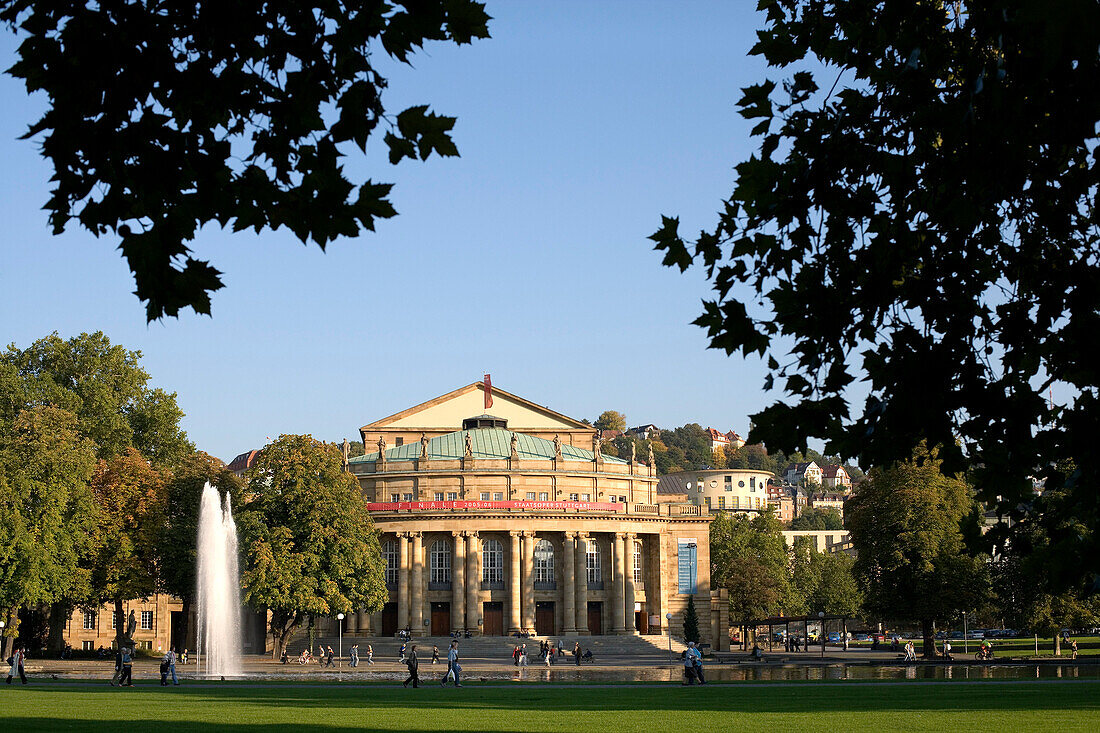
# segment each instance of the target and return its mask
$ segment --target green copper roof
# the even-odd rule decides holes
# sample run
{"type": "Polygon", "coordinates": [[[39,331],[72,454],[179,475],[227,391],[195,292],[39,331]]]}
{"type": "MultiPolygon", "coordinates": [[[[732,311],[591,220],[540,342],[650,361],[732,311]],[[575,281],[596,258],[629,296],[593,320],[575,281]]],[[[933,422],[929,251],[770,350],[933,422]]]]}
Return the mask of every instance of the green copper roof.
{"type": "MultiPolygon", "coordinates": [[[[483,428],[464,431],[458,431],[433,438],[428,441],[428,460],[454,460],[462,458],[465,453],[465,434],[470,433],[474,459],[505,459],[510,457],[510,445],[513,431],[497,428],[483,428]]],[[[554,441],[520,433],[514,433],[517,438],[517,450],[520,458],[550,460],[554,457],[554,441]]],[[[421,444],[418,441],[386,449],[386,461],[408,461],[420,458],[421,444]]],[[[592,462],[594,452],[563,443],[561,448],[563,460],[592,462]]],[[[352,464],[377,462],[379,452],[375,452],[349,459],[352,464]]],[[[624,460],[603,454],[603,460],[609,463],[627,464],[624,460]]]]}

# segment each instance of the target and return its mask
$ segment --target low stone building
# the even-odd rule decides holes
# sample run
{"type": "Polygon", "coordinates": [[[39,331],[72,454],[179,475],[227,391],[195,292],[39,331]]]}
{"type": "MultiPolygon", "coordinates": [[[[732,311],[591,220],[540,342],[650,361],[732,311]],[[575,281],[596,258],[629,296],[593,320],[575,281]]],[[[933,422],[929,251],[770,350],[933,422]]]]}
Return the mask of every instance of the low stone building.
{"type": "Polygon", "coordinates": [[[775,477],[771,472],[751,469],[708,469],[695,471],[684,471],[668,474],[660,478],[657,491],[662,495],[686,495],[688,501],[705,509],[708,513],[722,510],[734,512],[757,512],[766,510],[768,506],[768,481],[775,477]]]}

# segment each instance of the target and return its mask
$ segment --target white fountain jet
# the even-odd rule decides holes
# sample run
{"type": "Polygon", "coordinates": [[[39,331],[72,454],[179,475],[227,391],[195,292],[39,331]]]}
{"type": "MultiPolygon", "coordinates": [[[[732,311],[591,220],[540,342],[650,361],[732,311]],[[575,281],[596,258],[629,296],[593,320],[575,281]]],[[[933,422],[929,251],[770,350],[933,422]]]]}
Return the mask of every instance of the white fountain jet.
{"type": "Polygon", "coordinates": [[[224,498],[224,505],[220,500],[219,492],[207,482],[201,498],[197,543],[197,605],[199,673],[209,676],[239,676],[241,672],[240,594],[238,567],[237,535],[228,492],[224,498]]]}

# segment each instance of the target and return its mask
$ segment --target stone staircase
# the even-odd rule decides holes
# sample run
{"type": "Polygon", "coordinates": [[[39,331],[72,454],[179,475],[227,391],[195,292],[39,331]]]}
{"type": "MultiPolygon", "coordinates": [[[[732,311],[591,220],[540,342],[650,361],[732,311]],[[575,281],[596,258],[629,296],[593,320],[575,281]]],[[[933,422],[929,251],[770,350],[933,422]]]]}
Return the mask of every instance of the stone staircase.
{"type": "MultiPolygon", "coordinates": [[[[462,659],[510,660],[513,647],[525,642],[532,664],[537,656],[540,642],[547,639],[556,644],[559,638],[568,655],[575,642],[579,642],[582,650],[590,650],[597,659],[608,658],[628,659],[632,658],[667,659],[669,652],[669,637],[654,635],[635,636],[619,635],[592,636],[561,635],[561,636],[519,638],[503,636],[478,636],[459,640],[462,659]]],[[[342,636],[342,647],[345,657],[353,644],[359,644],[360,656],[364,658],[367,643],[373,647],[375,660],[390,660],[398,658],[402,641],[393,637],[369,637],[352,634],[342,636]]],[[[452,640],[450,637],[414,637],[410,643],[417,645],[420,658],[430,657],[431,647],[437,645],[443,658],[452,640]]],[[[309,645],[307,631],[299,630],[292,637],[288,645],[288,650],[293,657],[309,645]]],[[[326,634],[315,636],[314,647],[331,645],[335,652],[339,647],[340,638],[326,634]]],[[[672,655],[677,659],[686,646],[682,641],[673,638],[671,642],[672,655]]]]}

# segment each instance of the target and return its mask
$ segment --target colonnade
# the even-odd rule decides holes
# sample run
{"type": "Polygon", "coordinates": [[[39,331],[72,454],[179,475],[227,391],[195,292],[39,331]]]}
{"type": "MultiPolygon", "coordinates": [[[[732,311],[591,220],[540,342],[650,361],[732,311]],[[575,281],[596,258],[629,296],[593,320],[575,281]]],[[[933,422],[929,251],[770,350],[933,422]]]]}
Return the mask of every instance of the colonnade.
{"type": "MultiPolygon", "coordinates": [[[[425,549],[425,533],[438,539],[440,532],[405,531],[396,533],[398,566],[395,593],[391,592],[391,600],[397,600],[397,629],[408,627],[418,636],[426,633],[431,623],[430,601],[450,602],[450,629],[484,632],[483,602],[502,601],[504,615],[501,632],[509,634],[536,629],[536,594],[545,601],[549,590],[555,603],[562,603],[555,634],[589,634],[589,600],[604,603],[603,615],[610,628],[601,624],[601,633],[635,634],[635,603],[644,597],[657,601],[659,589],[644,595],[634,581],[634,543],[643,540],[643,554],[660,569],[661,536],[653,534],[518,530],[487,532],[451,530],[450,590],[429,590],[430,559],[425,549]],[[504,587],[491,590],[483,584],[482,537],[505,540],[501,571],[504,587]],[[536,590],[535,546],[546,538],[554,548],[554,584],[544,583],[536,590]],[[610,568],[602,562],[599,580],[589,584],[587,554],[589,540],[599,540],[601,548],[610,547],[610,554],[601,549],[601,561],[610,558],[610,568]]],[[[347,633],[380,633],[378,617],[363,612],[349,615],[347,633]]],[[[646,613],[658,613],[660,603],[646,606],[646,613]]]]}

